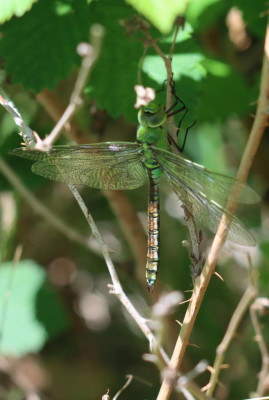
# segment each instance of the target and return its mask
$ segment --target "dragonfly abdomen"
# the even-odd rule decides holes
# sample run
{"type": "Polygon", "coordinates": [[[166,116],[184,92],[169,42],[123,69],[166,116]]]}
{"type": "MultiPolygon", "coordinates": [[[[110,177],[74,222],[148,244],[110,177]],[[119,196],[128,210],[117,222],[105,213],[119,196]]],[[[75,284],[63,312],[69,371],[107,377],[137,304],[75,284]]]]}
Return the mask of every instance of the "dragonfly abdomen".
{"type": "Polygon", "coordinates": [[[149,169],[148,171],[149,175],[150,186],[148,208],[148,249],[147,253],[146,276],[146,281],[148,290],[151,291],[153,290],[157,276],[159,264],[159,257],[160,217],[160,208],[159,185],[159,179],[154,178],[154,171],[149,169]]]}

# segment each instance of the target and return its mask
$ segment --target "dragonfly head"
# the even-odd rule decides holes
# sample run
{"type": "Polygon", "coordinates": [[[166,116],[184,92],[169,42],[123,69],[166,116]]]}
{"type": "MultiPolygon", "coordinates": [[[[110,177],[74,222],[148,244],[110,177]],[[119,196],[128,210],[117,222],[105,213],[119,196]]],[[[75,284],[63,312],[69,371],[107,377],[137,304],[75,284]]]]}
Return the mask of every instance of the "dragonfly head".
{"type": "Polygon", "coordinates": [[[164,107],[152,102],[146,106],[142,106],[139,111],[138,114],[138,120],[140,124],[140,125],[145,126],[151,128],[156,128],[163,125],[166,122],[167,118],[166,112],[164,107]]]}

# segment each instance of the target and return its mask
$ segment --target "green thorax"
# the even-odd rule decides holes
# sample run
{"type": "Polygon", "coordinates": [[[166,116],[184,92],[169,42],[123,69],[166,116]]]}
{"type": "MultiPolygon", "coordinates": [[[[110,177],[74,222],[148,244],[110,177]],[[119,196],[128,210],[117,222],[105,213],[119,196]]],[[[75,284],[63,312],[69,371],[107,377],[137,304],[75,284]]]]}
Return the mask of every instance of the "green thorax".
{"type": "Polygon", "coordinates": [[[140,124],[137,130],[137,142],[141,144],[144,152],[145,158],[145,165],[154,181],[157,183],[161,175],[161,171],[158,167],[158,163],[155,159],[152,153],[151,148],[152,145],[159,148],[167,149],[167,143],[163,126],[167,120],[167,116],[165,112],[165,108],[155,103],[150,103],[149,105],[141,107],[138,113],[138,120],[140,124]]]}
{"type": "Polygon", "coordinates": [[[164,107],[152,102],[149,105],[141,107],[138,113],[138,117],[139,125],[137,132],[137,141],[143,145],[149,146],[153,145],[156,147],[167,149],[167,144],[165,134],[163,128],[162,128],[166,121],[167,117],[164,107]]]}

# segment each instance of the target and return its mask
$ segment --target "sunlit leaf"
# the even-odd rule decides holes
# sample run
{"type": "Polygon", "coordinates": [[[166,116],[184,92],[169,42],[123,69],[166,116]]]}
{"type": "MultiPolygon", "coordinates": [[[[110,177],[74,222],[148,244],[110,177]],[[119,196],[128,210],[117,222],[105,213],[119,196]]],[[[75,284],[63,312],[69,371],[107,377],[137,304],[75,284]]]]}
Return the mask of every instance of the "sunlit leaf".
{"type": "Polygon", "coordinates": [[[126,2],[133,6],[137,11],[143,15],[158,29],[164,34],[166,34],[170,32],[174,24],[176,17],[184,13],[188,2],[187,0],[177,1],[179,0],[147,0],[149,1],[141,0],[126,0],[126,2]]]}
{"type": "Polygon", "coordinates": [[[0,3],[0,23],[2,23],[8,20],[13,16],[19,17],[23,15],[26,11],[28,11],[37,0],[1,0],[0,3]]]}
{"type": "Polygon", "coordinates": [[[20,261],[15,269],[11,262],[4,263],[0,267],[0,319],[1,323],[0,330],[2,334],[0,344],[0,352],[5,355],[22,356],[30,352],[36,352],[40,350],[52,334],[60,333],[67,328],[67,320],[62,306],[59,305],[59,301],[55,295],[55,293],[44,286],[46,275],[43,269],[37,264],[29,260],[20,261]],[[44,312],[44,307],[50,308],[48,311],[51,315],[51,323],[40,317],[44,312]],[[40,308],[41,300],[45,295],[47,302],[40,308]],[[50,326],[53,327],[52,332],[50,326]]]}

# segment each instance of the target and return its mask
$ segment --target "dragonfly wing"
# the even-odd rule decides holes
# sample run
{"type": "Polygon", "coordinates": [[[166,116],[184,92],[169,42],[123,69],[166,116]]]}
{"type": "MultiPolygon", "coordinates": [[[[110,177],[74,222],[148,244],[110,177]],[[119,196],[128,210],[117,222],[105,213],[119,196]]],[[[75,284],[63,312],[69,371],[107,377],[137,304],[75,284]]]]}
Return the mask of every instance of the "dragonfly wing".
{"type": "MultiPolygon", "coordinates": [[[[208,198],[205,194],[206,190],[202,187],[200,192],[195,184],[192,188],[189,181],[185,182],[183,179],[185,178],[184,174],[174,174],[178,171],[175,169],[170,157],[166,157],[165,153],[153,150],[161,169],[164,173],[168,181],[180,199],[187,208],[195,217],[199,222],[210,230],[215,233],[217,231],[222,215],[225,213],[231,222],[230,225],[227,238],[236,243],[249,246],[254,246],[256,243],[254,238],[247,230],[241,221],[226,210],[219,204],[215,201],[208,198]]],[[[191,179],[192,184],[193,179],[191,179]]]]}
{"type": "Polygon", "coordinates": [[[227,198],[232,187],[241,192],[239,202],[243,204],[251,204],[259,202],[259,197],[257,193],[247,185],[236,179],[228,176],[211,171],[200,165],[192,162],[180,156],[158,148],[153,148],[157,159],[162,159],[164,164],[169,169],[171,173],[178,177],[190,187],[198,192],[202,192],[206,197],[211,199],[223,206],[225,205],[227,198]]]}
{"type": "Polygon", "coordinates": [[[143,165],[143,153],[139,145],[134,143],[120,142],[111,142],[107,143],[100,143],[89,145],[67,146],[54,146],[50,152],[44,152],[22,148],[15,149],[10,152],[12,154],[37,161],[32,167],[33,172],[46,178],[64,183],[73,184],[80,184],[96,188],[116,190],[129,189],[134,189],[142,185],[147,180],[147,172],[143,165]]]}

